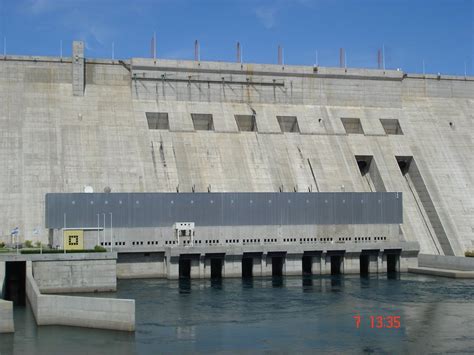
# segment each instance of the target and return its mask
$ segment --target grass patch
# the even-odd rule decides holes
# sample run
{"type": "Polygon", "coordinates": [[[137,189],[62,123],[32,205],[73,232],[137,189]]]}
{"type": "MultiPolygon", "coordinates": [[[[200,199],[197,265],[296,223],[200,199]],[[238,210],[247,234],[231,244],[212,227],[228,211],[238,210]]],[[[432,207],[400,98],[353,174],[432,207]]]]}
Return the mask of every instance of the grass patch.
{"type": "MultiPolygon", "coordinates": [[[[103,248],[103,250],[90,249],[80,250],[66,250],[66,254],[79,253],[91,253],[106,252],[105,248],[103,248]]],[[[64,250],[50,249],[43,249],[42,254],[64,254],[64,250]]],[[[21,250],[21,254],[40,254],[40,249],[30,249],[28,250],[21,250]]]]}

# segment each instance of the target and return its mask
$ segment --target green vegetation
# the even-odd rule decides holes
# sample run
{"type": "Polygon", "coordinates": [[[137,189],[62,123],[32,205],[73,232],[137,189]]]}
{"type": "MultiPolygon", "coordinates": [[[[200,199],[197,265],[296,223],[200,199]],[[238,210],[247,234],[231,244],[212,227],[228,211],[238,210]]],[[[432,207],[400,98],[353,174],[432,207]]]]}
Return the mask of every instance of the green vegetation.
{"type": "Polygon", "coordinates": [[[24,244],[26,248],[32,248],[33,246],[33,245],[32,241],[28,240],[25,240],[24,244]]]}
{"type": "Polygon", "coordinates": [[[106,252],[106,249],[104,247],[97,245],[94,247],[94,251],[99,252],[106,252]]]}
{"type": "Polygon", "coordinates": [[[1,242],[0,243],[0,249],[5,247],[5,243],[1,242]]]}
{"type": "Polygon", "coordinates": [[[474,257],[474,251],[466,251],[465,254],[466,257],[474,257]]]}
{"type": "MultiPolygon", "coordinates": [[[[105,248],[99,247],[100,248],[104,250],[100,250],[96,249],[97,247],[95,249],[75,250],[66,250],[66,253],[70,254],[71,253],[87,253],[106,252],[105,248]]],[[[64,253],[64,250],[60,249],[43,249],[42,252],[44,254],[60,254],[64,253]]],[[[21,250],[21,254],[40,254],[40,249],[30,249],[28,250],[21,250]]]]}
{"type": "Polygon", "coordinates": [[[42,247],[41,246],[41,242],[40,241],[36,241],[35,243],[35,247],[38,248],[42,247]]]}

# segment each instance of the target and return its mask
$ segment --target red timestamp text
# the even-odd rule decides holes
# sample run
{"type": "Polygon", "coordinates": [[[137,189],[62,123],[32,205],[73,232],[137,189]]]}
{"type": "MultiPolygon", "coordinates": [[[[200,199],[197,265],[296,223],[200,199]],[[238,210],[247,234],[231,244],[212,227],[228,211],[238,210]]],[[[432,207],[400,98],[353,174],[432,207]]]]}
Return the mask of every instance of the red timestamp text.
{"type": "Polygon", "coordinates": [[[353,317],[355,321],[355,325],[357,329],[358,329],[364,326],[367,326],[373,329],[399,329],[401,326],[401,316],[394,316],[390,315],[386,316],[378,315],[372,315],[363,317],[362,315],[355,315],[353,317]]]}

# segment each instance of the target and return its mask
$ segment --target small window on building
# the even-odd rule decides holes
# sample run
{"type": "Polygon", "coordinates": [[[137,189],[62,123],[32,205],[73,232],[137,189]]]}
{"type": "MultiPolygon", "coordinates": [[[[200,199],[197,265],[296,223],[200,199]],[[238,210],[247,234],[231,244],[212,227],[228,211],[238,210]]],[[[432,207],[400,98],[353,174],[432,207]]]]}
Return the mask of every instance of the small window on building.
{"type": "Polygon", "coordinates": [[[277,116],[277,119],[280,126],[282,132],[284,132],[299,133],[300,131],[298,123],[297,118],[296,116],[277,116]]]}
{"type": "Polygon", "coordinates": [[[192,113],[191,115],[195,131],[196,130],[201,130],[210,131],[214,130],[213,119],[213,118],[212,114],[200,114],[192,113]]]}
{"type": "Polygon", "coordinates": [[[347,134],[364,134],[360,119],[358,118],[341,118],[341,120],[347,134]]]}
{"type": "Polygon", "coordinates": [[[152,112],[146,112],[146,116],[148,123],[148,127],[149,129],[160,130],[169,130],[169,124],[168,113],[152,112]]]}
{"type": "Polygon", "coordinates": [[[380,121],[383,127],[386,134],[389,135],[403,135],[403,132],[399,123],[398,119],[380,119],[380,121]]]}
{"type": "Polygon", "coordinates": [[[255,116],[253,115],[235,115],[235,118],[239,131],[246,131],[257,132],[257,128],[255,116]]]}

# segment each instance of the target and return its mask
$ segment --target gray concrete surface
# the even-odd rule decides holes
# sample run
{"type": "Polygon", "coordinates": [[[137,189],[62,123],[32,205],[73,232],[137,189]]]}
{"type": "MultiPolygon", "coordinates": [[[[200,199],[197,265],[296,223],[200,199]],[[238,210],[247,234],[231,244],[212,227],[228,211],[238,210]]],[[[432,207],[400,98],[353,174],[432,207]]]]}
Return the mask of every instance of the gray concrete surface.
{"type": "Polygon", "coordinates": [[[13,333],[14,331],[13,307],[13,302],[0,299],[0,334],[3,333],[13,333]]]}
{"type": "Polygon", "coordinates": [[[462,271],[450,269],[437,268],[419,267],[409,267],[408,272],[419,274],[423,274],[427,275],[438,276],[453,278],[458,278],[469,279],[474,278],[474,271],[462,271]]]}
{"type": "Polygon", "coordinates": [[[472,150],[474,99],[474,78],[408,74],[400,71],[311,67],[144,59],[135,58],[121,62],[85,58],[84,96],[75,96],[78,86],[73,84],[74,58],[8,56],[0,59],[0,159],[9,169],[0,170],[0,240],[10,241],[9,232],[18,225],[21,240],[49,240],[44,225],[44,197],[47,192],[81,192],[86,184],[101,192],[107,186],[117,192],[166,191],[206,191],[210,187],[212,191],[278,191],[282,186],[284,191],[370,191],[374,189],[404,192],[404,222],[401,228],[403,240],[418,242],[423,253],[444,254],[436,232],[441,226],[454,254],[459,256],[474,248],[472,150]],[[413,156],[429,197],[413,188],[400,172],[395,156],[413,156]],[[378,171],[369,182],[360,174],[354,155],[372,156],[378,171]],[[170,130],[149,130],[145,112],[167,112],[170,130]],[[255,110],[258,132],[239,132],[233,115],[251,115],[255,110]],[[214,131],[195,131],[190,113],[213,114],[214,131]],[[301,133],[281,133],[276,115],[297,117],[301,133]],[[340,118],[359,118],[365,134],[347,134],[340,118]],[[387,135],[380,122],[381,118],[397,119],[404,135],[387,135]],[[39,237],[33,234],[35,227],[40,229],[39,237]],[[436,210],[436,214],[426,210],[427,206],[436,210]]]}
{"type": "Polygon", "coordinates": [[[0,262],[0,299],[3,299],[4,295],[4,290],[5,274],[5,262],[1,261],[0,262]]]}
{"type": "Polygon", "coordinates": [[[445,256],[435,255],[419,254],[418,259],[418,266],[421,267],[426,268],[443,269],[474,272],[474,258],[464,257],[445,256]]]}
{"type": "Polygon", "coordinates": [[[135,331],[135,300],[85,297],[50,295],[42,295],[33,276],[31,262],[27,262],[26,289],[27,296],[37,323],[39,325],[62,325],[95,328],[128,331],[135,331]]]}
{"type": "Polygon", "coordinates": [[[39,288],[42,293],[60,293],[83,292],[99,292],[116,291],[117,287],[116,260],[72,260],[70,261],[36,261],[32,263],[33,267],[33,274],[39,288]]]}

